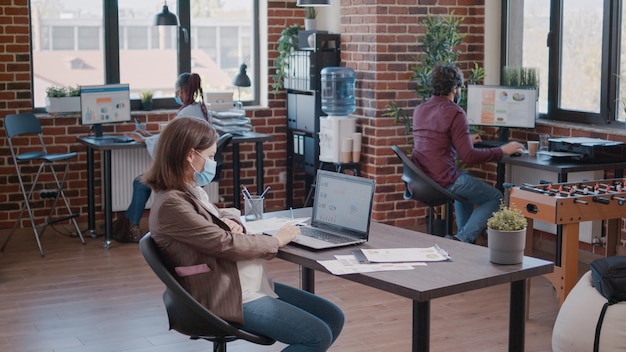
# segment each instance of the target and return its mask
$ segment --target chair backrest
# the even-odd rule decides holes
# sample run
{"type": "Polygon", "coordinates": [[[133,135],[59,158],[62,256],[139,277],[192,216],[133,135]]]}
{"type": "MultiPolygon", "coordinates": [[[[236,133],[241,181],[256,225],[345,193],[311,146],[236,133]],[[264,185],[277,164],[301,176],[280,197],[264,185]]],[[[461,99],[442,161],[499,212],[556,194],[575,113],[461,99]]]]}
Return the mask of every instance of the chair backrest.
{"type": "Polygon", "coordinates": [[[228,145],[231,141],[233,137],[233,135],[229,133],[225,133],[218,138],[217,145],[217,150],[215,156],[215,160],[217,164],[215,177],[214,177],[213,181],[219,181],[221,178],[221,173],[223,166],[223,151],[228,145]]]}
{"type": "Polygon", "coordinates": [[[238,339],[243,339],[257,344],[272,345],[275,341],[266,337],[253,334],[243,331],[211,312],[194,299],[178,282],[172,273],[166,266],[161,257],[160,252],[149,231],[139,242],[140,251],[151,268],[166,286],[166,291],[162,294],[170,325],[170,328],[193,338],[201,338],[216,342],[226,342],[238,339]]]}
{"type": "Polygon", "coordinates": [[[42,129],[39,121],[35,115],[31,113],[22,113],[18,114],[12,114],[6,115],[4,124],[6,132],[8,138],[10,138],[24,134],[38,134],[42,133],[42,129]]]}
{"type": "Polygon", "coordinates": [[[402,179],[405,183],[406,187],[405,195],[405,199],[413,199],[429,206],[435,206],[444,204],[456,200],[464,202],[466,200],[453,194],[441,186],[424,173],[397,145],[393,145],[391,150],[399,157],[403,164],[403,170],[402,179]]]}

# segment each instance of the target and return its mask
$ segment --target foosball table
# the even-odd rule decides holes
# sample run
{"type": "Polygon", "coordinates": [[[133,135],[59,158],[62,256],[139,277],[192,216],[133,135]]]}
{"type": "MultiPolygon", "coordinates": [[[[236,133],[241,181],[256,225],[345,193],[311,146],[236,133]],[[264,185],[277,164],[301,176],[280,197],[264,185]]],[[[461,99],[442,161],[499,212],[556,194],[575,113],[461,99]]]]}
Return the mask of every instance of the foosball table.
{"type": "Polygon", "coordinates": [[[526,240],[526,255],[532,255],[533,227],[532,220],[539,220],[558,225],[562,225],[562,230],[557,235],[557,242],[555,266],[554,272],[546,276],[551,282],[559,295],[561,304],[578,280],[578,243],[579,223],[583,221],[604,220],[609,220],[608,228],[618,230],[606,232],[607,255],[614,255],[619,236],[619,223],[622,218],[626,218],[626,178],[568,183],[560,183],[516,186],[510,189],[509,202],[511,206],[520,209],[524,215],[529,221],[526,240]]]}

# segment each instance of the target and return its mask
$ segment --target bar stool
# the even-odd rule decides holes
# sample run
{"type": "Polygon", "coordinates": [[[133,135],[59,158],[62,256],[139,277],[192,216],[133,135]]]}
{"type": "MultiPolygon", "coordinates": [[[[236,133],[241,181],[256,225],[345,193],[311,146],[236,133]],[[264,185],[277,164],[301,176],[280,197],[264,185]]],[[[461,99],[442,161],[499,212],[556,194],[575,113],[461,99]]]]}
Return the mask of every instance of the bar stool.
{"type": "MultiPolygon", "coordinates": [[[[323,170],[336,172],[341,173],[345,171],[352,171],[355,176],[360,176],[360,163],[356,162],[342,163],[344,162],[330,162],[320,161],[319,164],[318,170],[323,170]]],[[[315,180],[311,185],[308,193],[304,203],[304,207],[310,206],[314,195],[315,185],[315,180]]]]}
{"type": "Polygon", "coordinates": [[[20,223],[25,210],[27,210],[40,253],[43,258],[44,254],[40,240],[47,226],[60,221],[71,220],[77,234],[84,245],[86,243],[75,219],[79,215],[72,212],[67,199],[63,191],[69,168],[70,160],[76,157],[77,152],[63,153],[49,153],[46,148],[40,123],[33,113],[7,114],[4,121],[5,128],[12,157],[16,170],[24,203],[18,216],[8,236],[0,250],[3,251],[20,223]],[[39,181],[40,176],[47,165],[54,180],[56,188],[53,193],[54,200],[45,222],[39,224],[35,223],[30,201],[39,181]],[[39,164],[36,174],[28,191],[26,189],[20,163],[39,164]],[[60,197],[62,199],[68,215],[56,218],[52,217],[60,197]],[[60,181],[52,163],[66,164],[60,181]],[[27,144],[14,144],[14,137],[22,137],[29,140],[27,144]],[[39,147],[32,144],[37,139],[40,143],[39,147]],[[29,151],[18,153],[18,149],[28,149],[29,151]],[[37,227],[43,227],[39,233],[37,227]],[[36,138],[29,138],[36,134],[36,138]]]}

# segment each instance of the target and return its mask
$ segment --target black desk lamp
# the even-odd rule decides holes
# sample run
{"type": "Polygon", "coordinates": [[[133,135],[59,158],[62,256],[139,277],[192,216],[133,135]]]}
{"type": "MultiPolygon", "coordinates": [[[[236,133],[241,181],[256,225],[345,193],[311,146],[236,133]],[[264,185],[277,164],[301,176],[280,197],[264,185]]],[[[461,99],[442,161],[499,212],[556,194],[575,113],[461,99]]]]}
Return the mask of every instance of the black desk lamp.
{"type": "Polygon", "coordinates": [[[238,99],[241,103],[240,87],[250,87],[251,85],[251,81],[249,77],[246,72],[247,68],[247,66],[245,63],[240,65],[240,70],[238,74],[234,77],[232,82],[234,86],[238,87],[238,99]]]}
{"type": "Polygon", "coordinates": [[[166,1],[164,1],[162,12],[155,15],[153,25],[160,26],[178,26],[179,24],[177,16],[173,13],[170,12],[166,1]]]}

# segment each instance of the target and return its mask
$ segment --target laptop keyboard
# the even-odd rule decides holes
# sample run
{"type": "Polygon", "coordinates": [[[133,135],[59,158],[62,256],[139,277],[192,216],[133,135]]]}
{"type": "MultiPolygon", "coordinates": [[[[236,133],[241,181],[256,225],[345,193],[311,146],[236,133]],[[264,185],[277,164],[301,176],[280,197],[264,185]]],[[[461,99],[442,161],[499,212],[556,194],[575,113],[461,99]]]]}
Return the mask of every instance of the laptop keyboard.
{"type": "Polygon", "coordinates": [[[307,227],[301,227],[301,234],[305,236],[314,238],[325,241],[331,243],[337,244],[342,243],[353,241],[353,239],[342,237],[324,232],[313,228],[307,227]]]}
{"type": "Polygon", "coordinates": [[[507,141],[493,140],[482,140],[474,145],[475,147],[484,148],[489,148],[500,147],[508,143],[507,141]]]}

